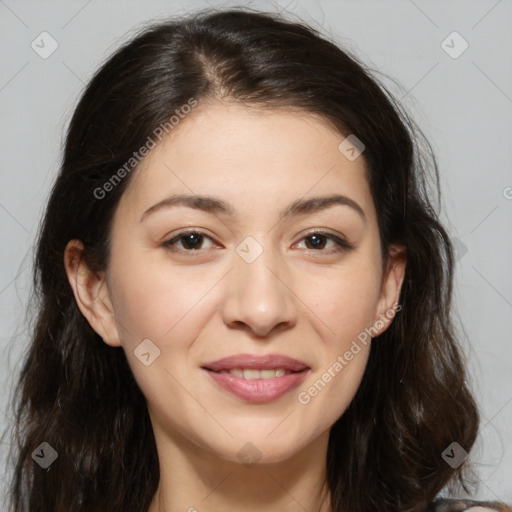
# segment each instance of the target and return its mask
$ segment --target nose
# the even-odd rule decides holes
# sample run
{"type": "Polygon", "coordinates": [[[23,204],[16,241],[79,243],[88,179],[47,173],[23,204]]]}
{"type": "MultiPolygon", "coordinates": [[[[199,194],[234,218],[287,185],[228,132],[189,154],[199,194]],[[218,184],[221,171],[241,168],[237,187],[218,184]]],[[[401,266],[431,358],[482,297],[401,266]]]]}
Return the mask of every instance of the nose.
{"type": "Polygon", "coordinates": [[[265,249],[261,255],[254,261],[249,263],[237,254],[234,257],[234,267],[228,275],[226,297],[223,306],[223,320],[230,328],[246,330],[259,337],[268,337],[273,331],[277,332],[293,327],[297,320],[297,314],[295,296],[291,287],[285,276],[285,264],[275,255],[274,251],[265,249]]]}

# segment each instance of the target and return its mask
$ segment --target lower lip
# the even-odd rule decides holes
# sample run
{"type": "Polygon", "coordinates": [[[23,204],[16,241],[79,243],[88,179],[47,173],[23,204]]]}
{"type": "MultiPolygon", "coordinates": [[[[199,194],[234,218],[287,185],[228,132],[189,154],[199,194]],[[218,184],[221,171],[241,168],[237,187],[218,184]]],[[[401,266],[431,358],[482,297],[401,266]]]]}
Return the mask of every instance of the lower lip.
{"type": "Polygon", "coordinates": [[[270,379],[252,379],[248,380],[228,373],[222,373],[206,370],[220,387],[245,400],[251,402],[268,402],[279,398],[298,386],[306,377],[308,370],[290,373],[283,376],[270,379]]]}

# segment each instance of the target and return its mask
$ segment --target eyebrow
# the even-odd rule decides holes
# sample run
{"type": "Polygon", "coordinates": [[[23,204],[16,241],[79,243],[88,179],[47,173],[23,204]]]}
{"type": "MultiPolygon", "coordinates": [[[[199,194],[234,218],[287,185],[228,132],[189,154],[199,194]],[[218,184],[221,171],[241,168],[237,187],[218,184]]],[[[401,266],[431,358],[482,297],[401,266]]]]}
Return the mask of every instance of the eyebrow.
{"type": "MultiPolygon", "coordinates": [[[[228,216],[235,216],[235,210],[231,204],[221,199],[210,196],[198,195],[177,194],[169,197],[152,206],[145,211],[141,217],[140,222],[149,215],[163,209],[179,206],[183,206],[213,214],[220,214],[228,216]]],[[[293,202],[280,212],[279,217],[280,220],[288,216],[293,216],[317,212],[338,205],[348,206],[358,213],[366,223],[366,216],[363,209],[357,202],[350,198],[343,195],[335,194],[334,195],[313,197],[304,199],[301,198],[293,202]]]]}

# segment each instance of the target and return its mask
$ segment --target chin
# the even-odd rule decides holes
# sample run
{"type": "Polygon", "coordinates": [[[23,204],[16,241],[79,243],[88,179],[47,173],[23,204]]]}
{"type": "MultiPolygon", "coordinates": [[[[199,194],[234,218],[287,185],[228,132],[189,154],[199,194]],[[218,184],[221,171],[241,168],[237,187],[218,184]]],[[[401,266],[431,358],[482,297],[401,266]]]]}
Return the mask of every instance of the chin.
{"type": "Polygon", "coordinates": [[[300,446],[296,443],[291,442],[283,444],[282,440],[277,441],[266,439],[263,434],[261,437],[255,438],[251,441],[247,436],[238,437],[231,442],[229,449],[215,452],[223,459],[250,467],[261,466],[283,462],[292,458],[300,450],[300,446]]]}

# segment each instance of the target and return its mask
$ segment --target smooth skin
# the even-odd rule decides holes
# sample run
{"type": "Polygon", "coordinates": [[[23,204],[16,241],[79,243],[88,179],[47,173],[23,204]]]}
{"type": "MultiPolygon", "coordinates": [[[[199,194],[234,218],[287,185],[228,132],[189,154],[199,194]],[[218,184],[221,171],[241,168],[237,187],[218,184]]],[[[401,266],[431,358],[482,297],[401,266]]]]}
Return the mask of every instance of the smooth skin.
{"type": "Polygon", "coordinates": [[[301,510],[329,512],[330,506],[325,467],[330,429],[352,401],[366,368],[371,342],[367,343],[306,405],[298,400],[298,393],[306,391],[341,357],[364,330],[378,324],[381,333],[388,328],[400,294],[406,263],[405,248],[392,246],[385,266],[382,261],[376,212],[366,177],[364,154],[351,162],[337,148],[345,137],[316,115],[287,110],[260,110],[225,102],[197,106],[142,162],[123,195],[114,216],[109,264],[106,272],[92,273],[81,258],[83,244],[75,239],[67,244],[64,262],[79,309],[106,344],[124,349],[135,378],[146,398],[158,448],[161,480],[148,512],[195,511],[293,512],[301,510]],[[261,354],[280,353],[301,360],[310,368],[304,384],[275,400],[267,403],[249,403],[221,389],[201,366],[206,362],[241,353],[261,354]],[[325,209],[279,216],[295,200],[335,195],[343,195],[359,205],[364,215],[347,204],[333,204],[325,209]],[[234,213],[212,212],[177,204],[155,206],[175,194],[202,195],[226,201],[234,213]],[[161,350],[152,363],[144,366],[133,351],[148,338],[161,350]],[[262,252],[251,264],[236,251],[239,246],[262,252]],[[349,249],[322,235],[312,236],[314,231],[331,234],[351,245],[349,249]],[[183,238],[187,229],[204,236],[183,238]],[[251,462],[241,458],[240,451],[244,446],[251,462]]]}

